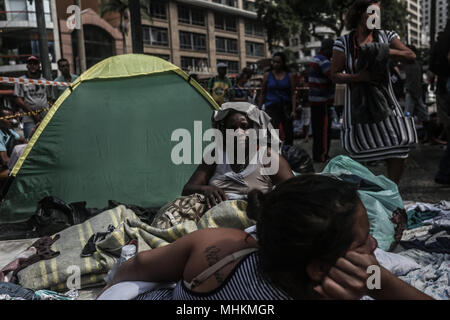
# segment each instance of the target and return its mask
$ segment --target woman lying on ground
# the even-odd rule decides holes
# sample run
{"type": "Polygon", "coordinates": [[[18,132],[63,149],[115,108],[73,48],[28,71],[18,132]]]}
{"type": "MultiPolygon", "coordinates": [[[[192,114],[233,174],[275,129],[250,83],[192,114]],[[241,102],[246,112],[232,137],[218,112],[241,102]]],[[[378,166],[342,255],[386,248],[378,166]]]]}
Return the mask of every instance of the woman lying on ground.
{"type": "Polygon", "coordinates": [[[266,165],[262,165],[260,161],[251,163],[252,156],[250,151],[248,129],[259,129],[266,130],[271,127],[269,118],[266,113],[250,103],[240,102],[223,104],[221,109],[214,114],[214,127],[221,131],[224,143],[222,163],[207,164],[203,162],[197,169],[184,187],[182,194],[183,196],[197,193],[205,195],[207,203],[209,208],[223,201],[230,199],[244,199],[250,190],[255,189],[265,192],[271,191],[274,186],[294,176],[286,160],[281,156],[267,148],[267,155],[272,161],[266,165]],[[234,159],[228,159],[227,154],[227,145],[226,141],[227,129],[235,130],[240,136],[233,140],[234,159]],[[245,144],[245,163],[239,164],[237,158],[240,141],[245,144]],[[274,162],[278,162],[278,170],[272,174],[264,174],[263,166],[274,168],[274,162]]]}
{"type": "Polygon", "coordinates": [[[256,189],[249,194],[248,214],[257,221],[257,240],[242,230],[221,228],[200,230],[189,234],[166,246],[141,253],[121,265],[112,281],[106,288],[123,281],[177,282],[175,289],[160,289],[142,294],[137,298],[153,300],[165,299],[186,300],[209,299],[221,300],[322,299],[359,299],[365,295],[378,299],[432,299],[399,279],[379,265],[373,253],[378,243],[369,234],[369,223],[366,211],[353,186],[335,178],[318,175],[308,175],[289,179],[265,195],[256,189]],[[380,289],[369,290],[367,284],[369,266],[377,266],[380,271],[380,289]],[[234,254],[236,259],[225,260],[222,266],[216,264],[234,254]]]}

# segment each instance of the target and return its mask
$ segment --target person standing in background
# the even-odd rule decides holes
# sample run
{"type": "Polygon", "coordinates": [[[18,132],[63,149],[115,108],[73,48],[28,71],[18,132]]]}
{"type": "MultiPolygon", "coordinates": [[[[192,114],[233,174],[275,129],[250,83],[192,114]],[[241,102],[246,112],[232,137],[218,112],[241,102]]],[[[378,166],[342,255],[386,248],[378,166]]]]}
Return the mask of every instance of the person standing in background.
{"type": "Polygon", "coordinates": [[[226,76],[227,72],[227,64],[223,63],[218,63],[217,65],[218,75],[210,79],[208,83],[208,90],[210,94],[211,94],[213,98],[218,104],[220,107],[224,103],[229,101],[229,97],[232,86],[230,79],[226,76]]]}
{"type": "Polygon", "coordinates": [[[294,138],[293,125],[293,121],[296,117],[296,92],[294,75],[289,72],[289,69],[286,63],[286,58],[285,54],[281,52],[278,52],[273,55],[271,71],[267,72],[264,76],[262,87],[259,99],[258,107],[261,109],[264,103],[266,113],[271,117],[271,122],[275,129],[279,129],[281,123],[285,137],[284,142],[287,145],[293,145],[294,138]]]}
{"type": "Polygon", "coordinates": [[[432,51],[430,62],[430,69],[438,78],[436,93],[438,113],[440,121],[445,127],[447,134],[447,144],[446,149],[440,163],[438,172],[435,177],[435,182],[439,184],[450,185],[450,86],[449,82],[450,78],[450,23],[448,23],[443,33],[440,35],[436,44],[432,51]]]}
{"type": "MultiPolygon", "coordinates": [[[[16,96],[16,102],[18,106],[26,112],[33,113],[31,112],[39,111],[49,106],[49,100],[53,100],[52,94],[52,90],[50,86],[30,84],[17,84],[16,82],[14,89],[14,96],[16,96]]],[[[30,56],[27,60],[27,75],[20,78],[40,79],[45,81],[46,79],[41,76],[40,61],[36,56],[30,56]]],[[[29,139],[32,131],[36,124],[40,122],[43,116],[43,112],[39,114],[32,114],[23,117],[23,124],[24,138],[29,139]]]]}
{"type": "MultiPolygon", "coordinates": [[[[61,75],[54,79],[55,82],[64,82],[73,83],[78,77],[77,75],[73,74],[70,73],[70,65],[68,60],[64,58],[63,58],[57,61],[59,71],[61,72],[61,75]]],[[[53,89],[53,97],[55,100],[59,98],[59,96],[68,88],[64,86],[54,86],[53,89]]]]}
{"type": "MultiPolygon", "coordinates": [[[[429,120],[428,109],[423,100],[423,89],[422,85],[423,77],[423,71],[421,63],[417,59],[414,63],[406,64],[402,64],[402,68],[406,76],[405,79],[405,85],[406,109],[407,115],[414,117],[415,115],[420,122],[421,120],[428,137],[429,125],[429,120]]],[[[417,49],[413,46],[409,48],[417,55],[417,49]]]]}
{"type": "Polygon", "coordinates": [[[333,52],[334,39],[323,39],[320,51],[311,61],[309,71],[309,103],[311,107],[311,115],[313,135],[313,161],[322,163],[327,161],[329,157],[328,155],[330,147],[331,137],[331,124],[332,120],[330,108],[333,106],[335,86],[331,79],[331,59],[333,52]]]}
{"type": "Polygon", "coordinates": [[[231,102],[251,102],[249,89],[246,85],[248,81],[248,75],[245,73],[241,73],[237,78],[236,84],[233,86],[231,102]]]}

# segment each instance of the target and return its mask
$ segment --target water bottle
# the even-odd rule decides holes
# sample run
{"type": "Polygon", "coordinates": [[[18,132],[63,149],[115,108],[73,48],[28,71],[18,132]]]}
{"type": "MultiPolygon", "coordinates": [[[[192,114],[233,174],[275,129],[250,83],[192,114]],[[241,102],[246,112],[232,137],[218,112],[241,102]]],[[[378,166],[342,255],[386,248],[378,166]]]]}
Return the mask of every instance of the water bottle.
{"type": "Polygon", "coordinates": [[[126,245],[122,248],[121,255],[118,261],[108,273],[106,277],[103,279],[107,282],[105,283],[110,283],[113,279],[115,274],[120,266],[120,265],[131,258],[136,255],[136,251],[137,249],[135,245],[131,244],[130,245],[126,245]]]}

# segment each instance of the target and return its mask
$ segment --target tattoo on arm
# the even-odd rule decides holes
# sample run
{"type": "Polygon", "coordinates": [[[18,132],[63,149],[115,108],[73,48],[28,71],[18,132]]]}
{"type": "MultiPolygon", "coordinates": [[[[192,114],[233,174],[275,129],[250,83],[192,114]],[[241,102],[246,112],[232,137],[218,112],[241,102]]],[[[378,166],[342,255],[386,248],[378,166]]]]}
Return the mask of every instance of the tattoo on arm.
{"type": "MultiPolygon", "coordinates": [[[[221,250],[215,246],[210,246],[212,247],[207,247],[204,252],[205,252],[206,259],[210,267],[220,261],[218,254],[221,250]]],[[[220,271],[217,271],[214,275],[218,283],[221,284],[224,282],[224,278],[220,271]]]]}

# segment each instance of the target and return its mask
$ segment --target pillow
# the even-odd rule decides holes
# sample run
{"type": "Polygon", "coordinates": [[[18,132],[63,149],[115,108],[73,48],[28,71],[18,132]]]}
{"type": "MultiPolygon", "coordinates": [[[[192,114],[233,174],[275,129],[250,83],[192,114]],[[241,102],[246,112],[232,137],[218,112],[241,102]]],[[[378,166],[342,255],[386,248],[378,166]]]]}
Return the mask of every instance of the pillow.
{"type": "Polygon", "coordinates": [[[377,248],[374,253],[380,265],[387,269],[395,275],[397,276],[401,276],[405,275],[411,271],[420,268],[421,266],[411,258],[403,256],[398,254],[387,252],[379,248],[377,248]]]}

